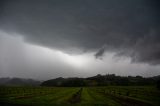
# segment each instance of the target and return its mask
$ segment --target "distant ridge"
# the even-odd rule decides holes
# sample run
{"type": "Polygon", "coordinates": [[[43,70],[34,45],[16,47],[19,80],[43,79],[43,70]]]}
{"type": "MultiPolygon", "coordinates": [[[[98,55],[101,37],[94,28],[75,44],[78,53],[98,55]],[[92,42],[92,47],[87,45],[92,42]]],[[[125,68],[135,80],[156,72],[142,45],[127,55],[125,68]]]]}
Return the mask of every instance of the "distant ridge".
{"type": "Polygon", "coordinates": [[[40,84],[42,82],[35,80],[31,79],[19,78],[0,78],[0,85],[3,86],[1,85],[10,86],[36,86],[40,84]]]}
{"type": "Polygon", "coordinates": [[[61,77],[53,79],[48,80],[41,83],[41,86],[64,86],[68,87],[77,86],[102,86],[115,85],[126,86],[133,85],[137,86],[142,85],[156,85],[158,80],[160,80],[160,75],[152,77],[145,78],[141,76],[117,76],[114,74],[110,74],[102,75],[98,74],[98,75],[92,77],[84,78],[76,78],[78,77],[70,78],[63,78],[61,77]]]}

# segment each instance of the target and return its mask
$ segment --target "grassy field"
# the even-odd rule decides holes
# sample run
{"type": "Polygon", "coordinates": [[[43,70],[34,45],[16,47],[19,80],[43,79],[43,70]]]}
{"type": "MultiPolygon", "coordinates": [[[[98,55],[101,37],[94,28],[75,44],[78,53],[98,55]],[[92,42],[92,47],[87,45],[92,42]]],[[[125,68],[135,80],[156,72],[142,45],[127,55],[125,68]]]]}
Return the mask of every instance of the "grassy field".
{"type": "Polygon", "coordinates": [[[8,106],[36,106],[57,106],[55,105],[62,106],[71,106],[69,105],[78,106],[160,106],[160,91],[157,90],[156,87],[150,86],[110,86],[106,87],[82,87],[84,88],[76,87],[0,87],[0,104],[2,104],[8,106]]]}

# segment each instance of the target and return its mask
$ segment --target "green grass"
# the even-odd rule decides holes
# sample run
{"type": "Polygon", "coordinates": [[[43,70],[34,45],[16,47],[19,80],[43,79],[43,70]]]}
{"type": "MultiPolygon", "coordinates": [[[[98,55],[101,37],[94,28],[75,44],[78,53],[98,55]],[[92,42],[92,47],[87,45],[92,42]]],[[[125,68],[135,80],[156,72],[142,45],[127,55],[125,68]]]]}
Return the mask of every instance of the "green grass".
{"type": "Polygon", "coordinates": [[[151,86],[109,86],[107,87],[83,87],[83,89],[81,93],[80,99],[81,100],[76,103],[70,103],[69,100],[72,99],[76,99],[72,97],[75,94],[81,89],[77,87],[0,87],[0,103],[4,102],[8,104],[17,104],[29,106],[31,105],[34,106],[57,106],[55,105],[62,106],[71,106],[69,105],[76,106],[120,106],[126,104],[138,103],[147,104],[155,106],[160,106],[160,91],[155,88],[157,87],[151,86]],[[130,102],[126,101],[129,100],[130,102]]]}

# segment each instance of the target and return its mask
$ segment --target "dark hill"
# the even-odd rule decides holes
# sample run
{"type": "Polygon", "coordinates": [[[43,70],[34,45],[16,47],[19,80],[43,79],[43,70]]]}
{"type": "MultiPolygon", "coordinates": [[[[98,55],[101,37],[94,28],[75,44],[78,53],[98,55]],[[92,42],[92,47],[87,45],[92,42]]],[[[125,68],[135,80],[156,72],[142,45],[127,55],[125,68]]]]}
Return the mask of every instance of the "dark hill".
{"type": "Polygon", "coordinates": [[[36,86],[40,84],[42,82],[38,81],[31,79],[17,78],[0,78],[0,85],[11,86],[36,86]]]}
{"type": "Polygon", "coordinates": [[[102,75],[98,74],[98,75],[92,77],[84,78],[61,78],[63,77],[58,78],[45,81],[41,83],[41,86],[62,86],[66,87],[71,86],[99,86],[116,85],[124,86],[133,85],[156,85],[156,84],[158,80],[159,78],[160,80],[160,76],[151,77],[147,78],[145,78],[141,76],[117,76],[114,74],[110,74],[102,75]]]}
{"type": "Polygon", "coordinates": [[[54,79],[53,79],[45,81],[40,85],[45,86],[59,86],[72,87],[72,86],[76,87],[81,86],[85,86],[85,84],[86,84],[84,79],[82,78],[60,78],[62,77],[54,79]]]}

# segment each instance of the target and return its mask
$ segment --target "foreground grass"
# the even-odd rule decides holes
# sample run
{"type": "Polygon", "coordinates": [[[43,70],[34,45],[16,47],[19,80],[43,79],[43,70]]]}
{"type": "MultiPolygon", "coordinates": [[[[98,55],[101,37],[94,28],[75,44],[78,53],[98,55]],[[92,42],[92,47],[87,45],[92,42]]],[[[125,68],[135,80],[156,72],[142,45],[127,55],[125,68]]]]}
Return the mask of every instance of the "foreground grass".
{"type": "Polygon", "coordinates": [[[8,104],[13,105],[13,104],[27,106],[31,106],[29,105],[36,106],[57,106],[55,105],[62,106],[71,106],[69,105],[78,106],[125,106],[129,106],[133,105],[138,106],[160,106],[160,91],[159,91],[153,86],[109,86],[107,87],[85,87],[81,88],[75,87],[0,87],[0,103],[8,104]]]}

